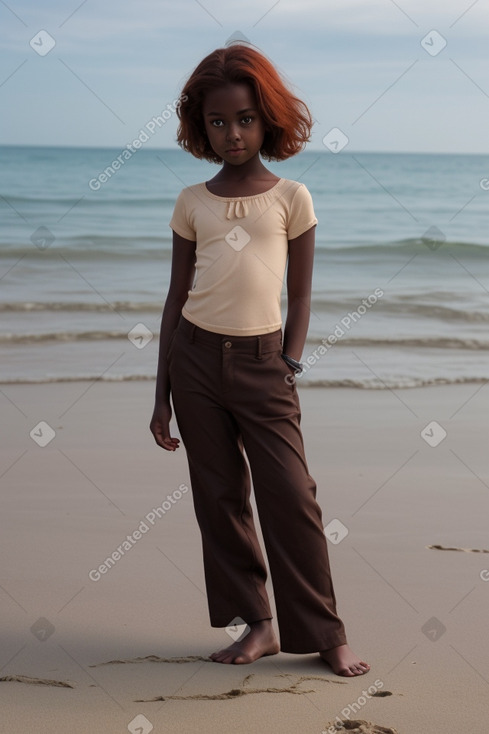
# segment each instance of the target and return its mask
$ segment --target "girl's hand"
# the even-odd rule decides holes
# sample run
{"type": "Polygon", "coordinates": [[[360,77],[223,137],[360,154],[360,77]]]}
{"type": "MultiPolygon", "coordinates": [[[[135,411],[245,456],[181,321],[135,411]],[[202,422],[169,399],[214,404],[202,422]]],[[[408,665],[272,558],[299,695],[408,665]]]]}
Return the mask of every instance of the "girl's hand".
{"type": "Polygon", "coordinates": [[[174,451],[179,447],[180,441],[178,438],[174,438],[170,436],[169,426],[172,413],[171,407],[169,401],[162,401],[155,405],[154,412],[150,424],[150,429],[154,437],[157,444],[164,449],[170,451],[174,451]]]}

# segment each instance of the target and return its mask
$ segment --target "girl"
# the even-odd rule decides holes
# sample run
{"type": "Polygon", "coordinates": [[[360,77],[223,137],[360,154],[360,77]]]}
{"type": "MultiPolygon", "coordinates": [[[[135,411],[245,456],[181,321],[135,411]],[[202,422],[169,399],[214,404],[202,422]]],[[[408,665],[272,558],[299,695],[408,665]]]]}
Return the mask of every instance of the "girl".
{"type": "Polygon", "coordinates": [[[198,158],[223,164],[212,180],[186,188],[179,194],[170,224],[173,231],[171,283],[162,316],[155,407],[150,427],[158,446],[175,452],[180,440],[170,435],[170,395],[188,460],[195,511],[202,536],[205,575],[211,626],[220,627],[247,622],[249,634],[210,656],[214,662],[242,664],[283,651],[291,653],[318,653],[338,676],[364,675],[370,668],[348,648],[343,622],[338,618],[320,509],[316,501],[316,485],[308,472],[300,426],[300,408],[294,376],[298,370],[308,328],[316,219],[310,194],[303,184],[277,177],[259,159],[283,160],[299,152],[310,138],[312,120],[307,106],[290,92],[270,62],[251,47],[238,44],[212,52],[197,66],[182,91],[177,139],[180,146],[198,158]],[[280,647],[271,624],[272,615],[265,587],[267,573],[250,506],[250,476],[248,461],[274,589],[280,638],[280,647]],[[281,289],[287,265],[287,316],[283,334],[280,306],[281,289]]]}

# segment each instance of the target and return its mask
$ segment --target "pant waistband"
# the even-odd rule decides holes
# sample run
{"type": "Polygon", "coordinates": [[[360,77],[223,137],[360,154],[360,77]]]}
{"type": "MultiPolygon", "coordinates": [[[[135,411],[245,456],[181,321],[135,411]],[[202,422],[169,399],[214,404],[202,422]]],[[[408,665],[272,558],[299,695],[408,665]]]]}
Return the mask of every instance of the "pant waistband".
{"type": "Polygon", "coordinates": [[[282,342],[282,329],[260,335],[242,336],[227,335],[209,331],[197,326],[181,315],[177,329],[188,337],[190,342],[198,342],[222,351],[227,353],[234,352],[254,354],[258,357],[266,353],[274,352],[281,348],[282,342]]]}

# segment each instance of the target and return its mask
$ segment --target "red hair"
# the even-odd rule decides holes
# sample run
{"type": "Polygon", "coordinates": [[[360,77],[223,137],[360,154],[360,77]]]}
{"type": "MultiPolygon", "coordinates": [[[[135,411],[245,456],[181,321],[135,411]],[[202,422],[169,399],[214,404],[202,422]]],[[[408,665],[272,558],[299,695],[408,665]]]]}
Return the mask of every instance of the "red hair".
{"type": "Polygon", "coordinates": [[[177,142],[186,151],[200,159],[221,163],[222,159],[213,151],[206,135],[202,111],[205,95],[210,91],[229,83],[248,83],[254,91],[258,107],[266,128],[265,136],[260,154],[268,160],[285,160],[301,151],[310,138],[312,121],[308,107],[290,91],[270,61],[257,51],[245,45],[234,44],[226,48],[219,48],[203,59],[193,72],[183,88],[177,114],[180,122],[177,133],[177,142]]]}

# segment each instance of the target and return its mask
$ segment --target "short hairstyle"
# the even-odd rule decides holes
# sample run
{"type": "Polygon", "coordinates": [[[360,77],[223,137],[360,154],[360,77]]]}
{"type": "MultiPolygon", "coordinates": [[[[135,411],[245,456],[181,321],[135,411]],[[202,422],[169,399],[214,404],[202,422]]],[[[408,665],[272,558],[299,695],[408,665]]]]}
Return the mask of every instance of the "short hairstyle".
{"type": "Polygon", "coordinates": [[[228,47],[215,50],[201,61],[190,76],[181,93],[181,101],[176,111],[180,122],[177,132],[177,143],[186,151],[198,158],[218,163],[223,161],[211,147],[205,131],[202,109],[205,95],[220,86],[231,83],[249,83],[254,90],[259,110],[264,122],[266,131],[260,153],[267,160],[285,160],[301,151],[310,138],[313,121],[308,107],[290,91],[270,61],[251,47],[239,44],[233,44],[228,47]]]}

